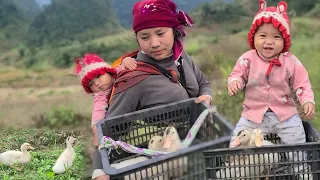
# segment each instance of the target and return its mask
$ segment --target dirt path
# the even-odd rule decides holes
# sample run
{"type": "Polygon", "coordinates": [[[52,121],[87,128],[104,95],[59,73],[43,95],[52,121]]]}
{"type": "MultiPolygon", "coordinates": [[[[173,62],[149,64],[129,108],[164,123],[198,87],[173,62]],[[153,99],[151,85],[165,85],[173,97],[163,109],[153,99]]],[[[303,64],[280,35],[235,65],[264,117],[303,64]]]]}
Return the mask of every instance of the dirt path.
{"type": "Polygon", "coordinates": [[[24,88],[0,88],[0,100],[1,104],[0,105],[4,103],[17,103],[23,101],[29,101],[36,100],[42,97],[49,98],[55,98],[56,95],[71,94],[76,92],[83,91],[82,90],[81,86],[77,85],[70,85],[72,86],[56,87],[52,87],[34,88],[30,87],[24,88]]]}
{"type": "MultiPolygon", "coordinates": [[[[9,127],[18,128],[31,128],[36,126],[35,118],[55,107],[63,105],[74,109],[76,113],[88,116],[91,112],[92,108],[92,97],[84,92],[80,85],[71,85],[70,86],[58,87],[53,87],[33,88],[29,87],[23,88],[0,88],[0,127],[3,128],[9,127]]],[[[90,124],[90,120],[88,118],[88,125],[90,124]]]]}

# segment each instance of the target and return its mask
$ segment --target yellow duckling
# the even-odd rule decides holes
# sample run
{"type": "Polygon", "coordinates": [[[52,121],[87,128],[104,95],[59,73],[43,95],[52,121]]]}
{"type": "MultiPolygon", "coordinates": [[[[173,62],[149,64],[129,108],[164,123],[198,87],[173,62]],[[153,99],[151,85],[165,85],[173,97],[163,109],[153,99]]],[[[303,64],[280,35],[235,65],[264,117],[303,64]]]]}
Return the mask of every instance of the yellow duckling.
{"type": "MultiPolygon", "coordinates": [[[[12,168],[14,168],[13,165],[16,164],[24,164],[30,162],[31,158],[31,156],[28,150],[33,150],[34,148],[28,143],[23,143],[21,146],[21,151],[10,150],[2,153],[0,155],[0,163],[5,164],[3,165],[8,165],[12,168]]],[[[21,171],[23,169],[21,168],[15,168],[19,171],[21,171]]]]}

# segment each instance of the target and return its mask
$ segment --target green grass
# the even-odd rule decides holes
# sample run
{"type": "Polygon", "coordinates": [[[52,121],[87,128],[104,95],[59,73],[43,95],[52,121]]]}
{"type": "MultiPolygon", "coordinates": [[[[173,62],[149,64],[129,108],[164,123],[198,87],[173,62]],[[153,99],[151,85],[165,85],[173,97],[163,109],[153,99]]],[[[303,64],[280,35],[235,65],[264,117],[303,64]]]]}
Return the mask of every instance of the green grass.
{"type": "Polygon", "coordinates": [[[73,136],[77,138],[76,144],[74,148],[76,155],[73,166],[67,171],[63,174],[54,176],[52,169],[55,162],[59,156],[64,150],[66,146],[64,142],[67,136],[71,135],[73,133],[60,132],[48,130],[0,130],[1,137],[0,142],[0,152],[3,152],[7,150],[13,150],[20,149],[20,145],[25,142],[30,143],[35,149],[30,152],[32,158],[30,162],[24,165],[18,165],[24,169],[20,172],[5,165],[0,165],[0,180],[44,180],[48,179],[65,180],[73,180],[84,179],[86,170],[88,165],[87,159],[84,155],[84,137],[82,133],[78,132],[74,132],[73,136]]]}

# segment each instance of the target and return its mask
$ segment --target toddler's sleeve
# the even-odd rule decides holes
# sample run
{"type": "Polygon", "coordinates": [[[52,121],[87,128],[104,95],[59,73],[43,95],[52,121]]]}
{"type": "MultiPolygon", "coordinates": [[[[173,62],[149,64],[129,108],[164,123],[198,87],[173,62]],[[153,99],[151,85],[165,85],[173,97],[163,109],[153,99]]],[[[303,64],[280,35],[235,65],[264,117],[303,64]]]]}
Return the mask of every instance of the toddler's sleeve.
{"type": "Polygon", "coordinates": [[[107,107],[108,109],[107,98],[107,94],[106,96],[105,92],[100,92],[93,94],[94,99],[93,104],[92,120],[91,127],[95,125],[98,121],[104,119],[106,113],[107,107]]]}
{"type": "Polygon", "coordinates": [[[238,59],[233,69],[229,75],[228,80],[228,84],[229,84],[234,81],[239,81],[241,84],[241,86],[243,89],[248,79],[249,70],[250,66],[250,58],[247,58],[244,53],[239,59],[238,59]]]}
{"type": "Polygon", "coordinates": [[[294,57],[296,62],[295,63],[293,72],[292,83],[291,81],[294,90],[299,101],[302,106],[307,103],[309,102],[315,104],[314,98],[314,94],[312,88],[308,75],[308,73],[306,69],[303,65],[299,60],[298,58],[294,57]]]}
{"type": "Polygon", "coordinates": [[[116,73],[118,74],[123,71],[122,64],[119,64],[119,65],[115,67],[116,73]]]}

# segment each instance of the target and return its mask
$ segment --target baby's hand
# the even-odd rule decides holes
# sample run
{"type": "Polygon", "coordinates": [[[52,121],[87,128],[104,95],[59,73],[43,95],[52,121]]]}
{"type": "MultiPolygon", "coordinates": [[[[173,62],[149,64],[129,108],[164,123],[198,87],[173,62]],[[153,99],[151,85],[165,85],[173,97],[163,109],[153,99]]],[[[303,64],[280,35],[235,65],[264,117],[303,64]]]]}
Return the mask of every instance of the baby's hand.
{"type": "Polygon", "coordinates": [[[307,102],[309,103],[304,104],[303,109],[304,107],[304,113],[305,113],[307,118],[310,119],[312,119],[315,115],[315,107],[313,103],[307,102]]]}
{"type": "Polygon", "coordinates": [[[127,57],[123,59],[121,65],[124,70],[128,70],[135,69],[137,67],[137,63],[135,59],[130,57],[127,57]]]}
{"type": "Polygon", "coordinates": [[[241,85],[239,81],[235,80],[233,81],[230,83],[229,82],[228,88],[228,92],[229,96],[233,96],[234,95],[241,89],[241,85]]]}

